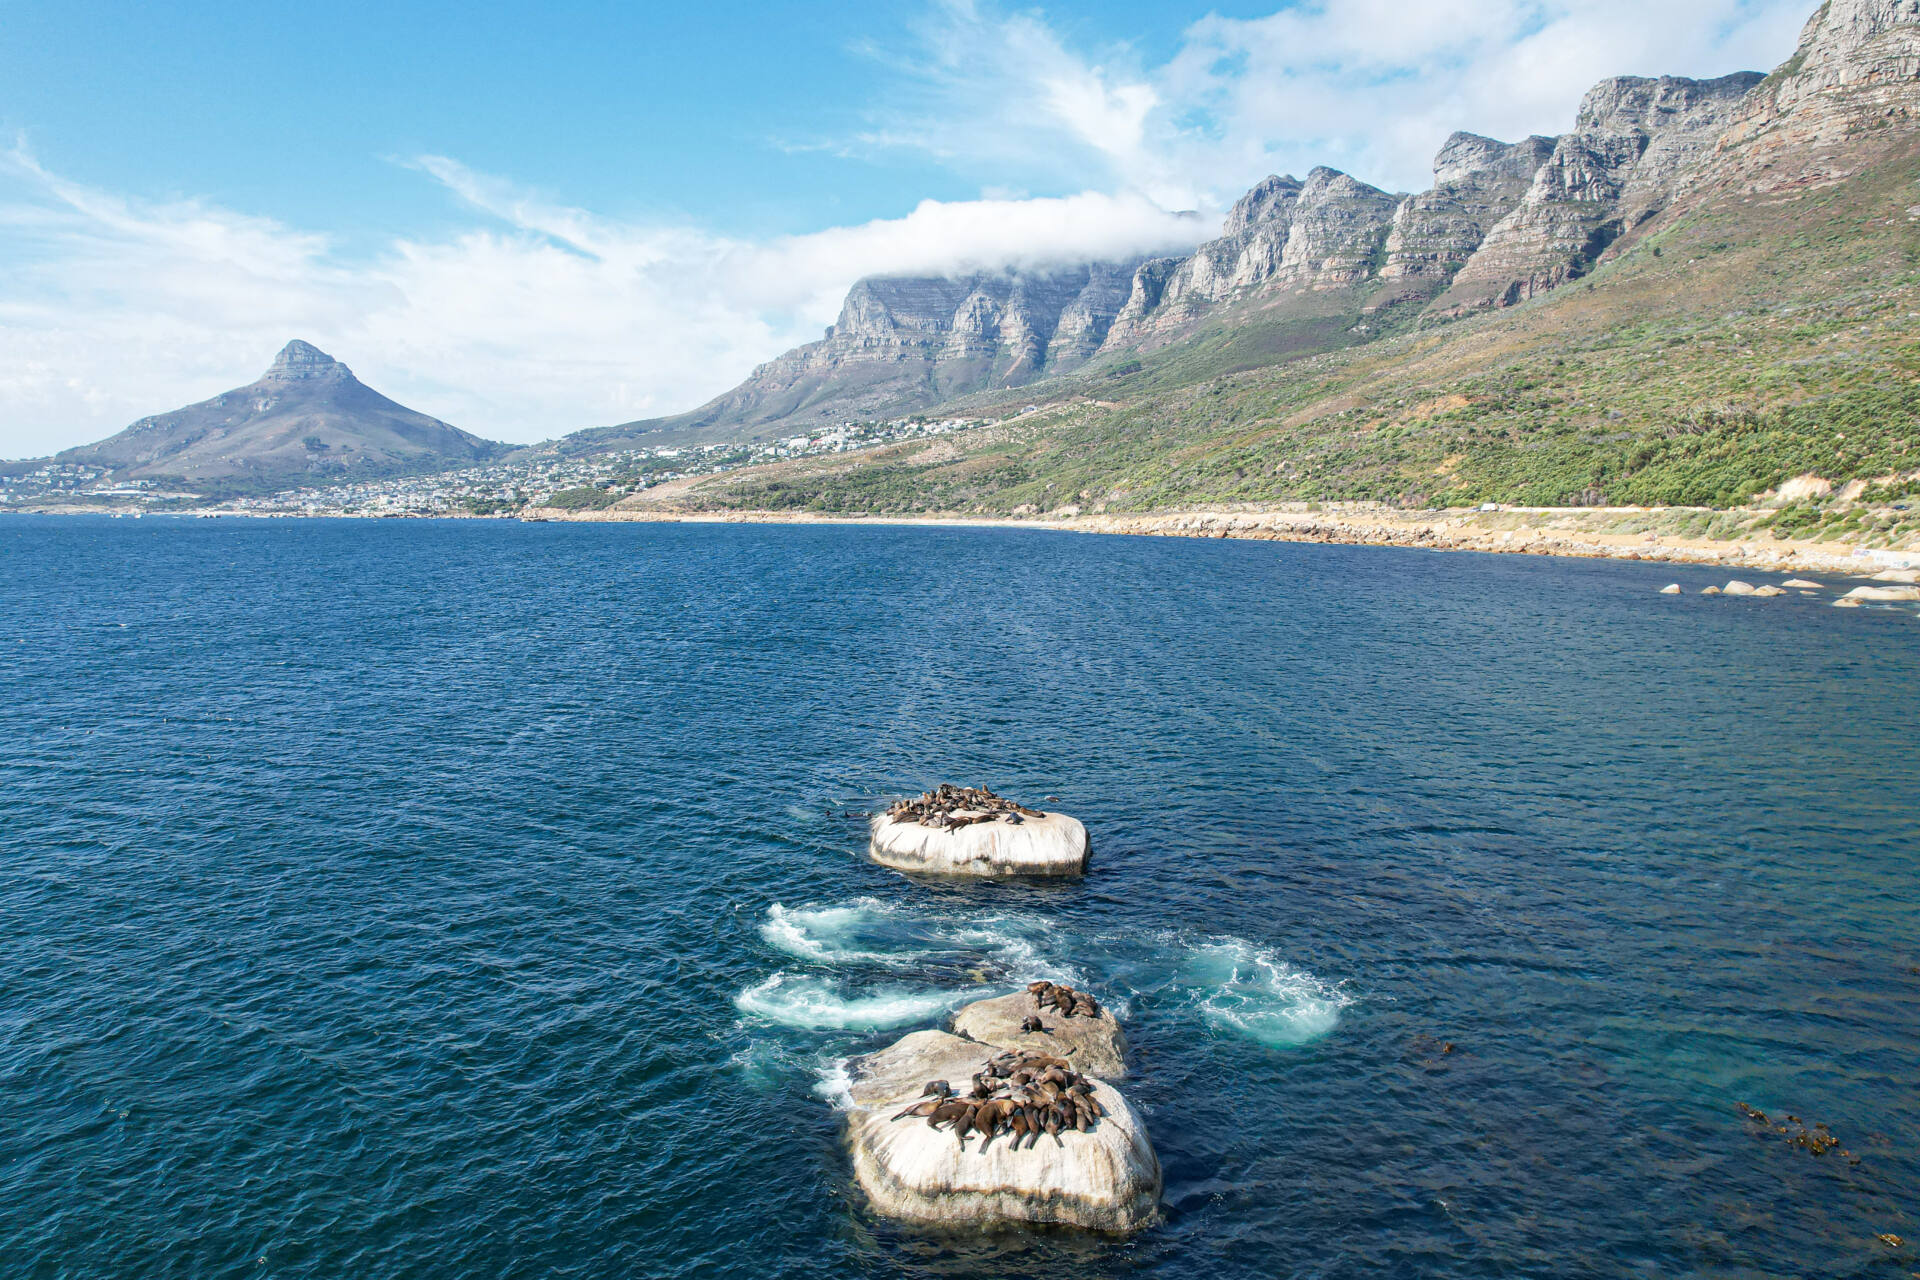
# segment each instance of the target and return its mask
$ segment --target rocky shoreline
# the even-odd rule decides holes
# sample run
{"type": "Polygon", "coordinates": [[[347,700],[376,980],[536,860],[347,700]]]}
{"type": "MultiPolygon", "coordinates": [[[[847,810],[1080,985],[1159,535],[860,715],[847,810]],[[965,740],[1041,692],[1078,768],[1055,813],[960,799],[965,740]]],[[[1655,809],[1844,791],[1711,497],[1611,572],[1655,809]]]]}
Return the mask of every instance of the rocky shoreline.
{"type": "Polygon", "coordinates": [[[1681,509],[1533,509],[1496,511],[1448,510],[1414,512],[1357,504],[1339,507],[1185,511],[1135,514],[1094,513],[1047,517],[992,517],[965,515],[908,517],[751,511],[711,512],[661,508],[612,508],[586,513],[534,508],[525,518],[564,522],[764,523],[1008,528],[1139,536],[1225,538],[1611,559],[1760,570],[1868,576],[1886,568],[1920,566],[1920,545],[1868,550],[1842,543],[1783,540],[1768,536],[1718,540],[1642,527],[1702,513],[1681,509]]]}

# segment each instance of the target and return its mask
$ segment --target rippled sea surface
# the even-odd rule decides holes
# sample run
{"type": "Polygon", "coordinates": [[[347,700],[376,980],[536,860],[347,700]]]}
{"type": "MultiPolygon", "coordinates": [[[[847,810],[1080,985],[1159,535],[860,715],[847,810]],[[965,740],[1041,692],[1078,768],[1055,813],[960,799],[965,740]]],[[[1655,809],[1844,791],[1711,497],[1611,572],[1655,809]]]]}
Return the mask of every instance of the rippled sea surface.
{"type": "Polygon", "coordinates": [[[0,539],[0,1274],[27,1276],[990,1276],[1903,1276],[1920,1268],[1919,620],[1912,609],[1832,610],[1823,598],[1705,599],[1691,591],[1726,575],[1629,564],[1271,544],[932,529],[2,519],[0,539]],[[1064,1231],[924,1232],[873,1217],[851,1179],[833,1108],[843,1059],[1036,976],[1067,977],[1121,1010],[1137,1057],[1131,1081],[1167,1172],[1163,1222],[1128,1241],[1064,1231]],[[1084,884],[935,886],[865,862],[862,811],[943,780],[981,783],[1082,816],[1096,841],[1084,884]],[[1790,1142],[1789,1114],[1839,1140],[1824,1156],[1790,1142]]]}

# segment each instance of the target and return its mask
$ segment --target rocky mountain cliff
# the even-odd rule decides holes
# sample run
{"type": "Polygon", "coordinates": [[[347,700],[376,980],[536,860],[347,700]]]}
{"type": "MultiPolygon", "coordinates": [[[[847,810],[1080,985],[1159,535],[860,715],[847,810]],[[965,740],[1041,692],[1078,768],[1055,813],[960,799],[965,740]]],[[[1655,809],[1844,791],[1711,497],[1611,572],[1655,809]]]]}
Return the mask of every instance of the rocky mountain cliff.
{"type": "Polygon", "coordinates": [[[1455,277],[1437,305],[1451,312],[1492,305],[1510,305],[1551,289],[1588,271],[1615,239],[1660,211],[1671,198],[1680,174],[1709,154],[1746,93],[1762,80],[1760,73],[1740,73],[1705,82],[1669,76],[1657,78],[1617,77],[1599,83],[1583,100],[1573,132],[1558,138],[1518,204],[1488,229],[1484,239],[1455,277]]]}
{"type": "Polygon", "coordinates": [[[197,404],[141,420],[102,442],[62,452],[58,461],[108,467],[114,479],[154,478],[212,487],[325,481],[351,475],[383,475],[441,470],[491,458],[508,449],[396,403],[362,384],[345,365],[303,340],[289,341],[260,380],[197,404]]]}
{"type": "Polygon", "coordinates": [[[712,427],[739,438],[767,437],[851,419],[870,419],[915,411],[938,401],[982,390],[1014,387],[1076,369],[1103,348],[1115,318],[1129,298],[1136,262],[1080,264],[1051,270],[1005,271],[945,277],[872,277],[856,282],[822,340],[798,347],[755,369],[744,383],[689,414],[573,433],[565,442],[572,452],[617,448],[666,432],[698,438],[712,427]]]}
{"type": "Polygon", "coordinates": [[[1843,152],[1909,119],[1920,79],[1920,0],[1831,0],[1808,21],[1795,56],[1770,76],[1746,72],[1714,78],[1612,76],[1587,92],[1569,134],[1508,142],[1457,132],[1440,148],[1430,190],[1392,195],[1333,169],[1264,179],[1235,204],[1217,237],[1187,255],[1034,274],[861,280],[826,338],[770,361],[737,388],[690,415],[576,434],[569,444],[602,446],[665,428],[763,437],[793,426],[924,409],[960,395],[1033,383],[1107,357],[1112,363],[1201,334],[1288,330],[1286,338],[1250,343],[1244,360],[1271,361],[1371,340],[1381,332],[1517,305],[1587,275],[1624,251],[1699,191],[1735,180],[1757,189],[1831,180],[1847,171],[1843,152]]]}

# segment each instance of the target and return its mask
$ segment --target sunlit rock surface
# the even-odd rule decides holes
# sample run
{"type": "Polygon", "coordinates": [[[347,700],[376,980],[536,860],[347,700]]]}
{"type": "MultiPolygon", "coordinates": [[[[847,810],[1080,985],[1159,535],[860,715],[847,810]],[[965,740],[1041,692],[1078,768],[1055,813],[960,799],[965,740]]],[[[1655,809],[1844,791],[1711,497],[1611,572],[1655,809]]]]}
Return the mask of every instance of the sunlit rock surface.
{"type": "Polygon", "coordinates": [[[1116,1078],[1125,1075],[1126,1037],[1110,1010],[1103,1007],[1095,1017],[1067,1017],[1053,1010],[1040,1011],[1033,997],[1025,991],[968,1004],[955,1014],[951,1025],[956,1033],[989,1046],[1054,1054],[1067,1060],[1074,1069],[1093,1076],[1116,1078]],[[1047,1031],[1022,1031],[1021,1026],[1024,1020],[1037,1015],[1047,1031]]]}
{"type": "Polygon", "coordinates": [[[1050,813],[1016,823],[995,820],[979,822],[956,829],[940,829],[877,815],[871,820],[870,855],[881,864],[900,870],[928,874],[990,877],[1082,875],[1087,867],[1091,851],[1085,825],[1067,815],[1050,813]]]}

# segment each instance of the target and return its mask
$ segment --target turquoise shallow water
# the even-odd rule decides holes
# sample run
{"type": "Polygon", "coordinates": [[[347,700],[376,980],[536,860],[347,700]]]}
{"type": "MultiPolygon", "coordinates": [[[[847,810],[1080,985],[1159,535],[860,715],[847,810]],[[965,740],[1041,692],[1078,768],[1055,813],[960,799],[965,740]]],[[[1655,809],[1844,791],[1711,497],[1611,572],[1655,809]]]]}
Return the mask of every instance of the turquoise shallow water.
{"type": "Polygon", "coordinates": [[[1915,1272],[1920,1219],[1920,921],[1916,921],[1920,628],[1913,611],[1655,595],[1676,575],[1692,589],[1726,575],[1639,565],[1268,544],[946,530],[4,519],[0,537],[0,1274],[28,1276],[788,1276],[1889,1275],[1915,1272]],[[1168,1173],[1164,1223],[1126,1242],[1065,1232],[923,1233],[869,1215],[840,1151],[833,1102],[842,1059],[1036,975],[1067,977],[1124,1011],[1138,1060],[1132,1083],[1168,1173]],[[1096,835],[1095,873],[1081,885],[933,887],[865,863],[859,811],[940,780],[980,782],[1081,815],[1096,835]],[[1812,1155],[1744,1118],[1736,1103],[1826,1123],[1857,1160],[1812,1155]]]}

